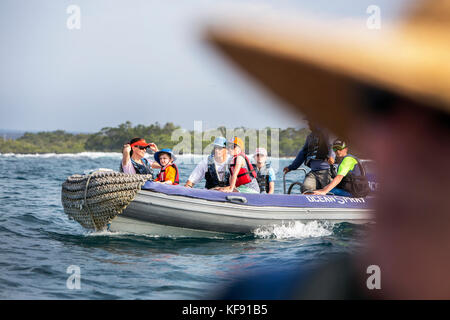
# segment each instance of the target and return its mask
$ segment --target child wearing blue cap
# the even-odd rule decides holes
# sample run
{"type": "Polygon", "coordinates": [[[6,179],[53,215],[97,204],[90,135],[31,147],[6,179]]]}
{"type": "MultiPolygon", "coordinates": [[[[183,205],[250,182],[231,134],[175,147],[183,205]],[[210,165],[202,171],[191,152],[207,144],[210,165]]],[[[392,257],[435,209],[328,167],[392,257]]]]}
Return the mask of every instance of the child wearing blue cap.
{"type": "Polygon", "coordinates": [[[177,166],[173,163],[176,159],[171,149],[166,148],[159,151],[154,154],[155,161],[159,162],[161,169],[157,177],[154,181],[166,184],[170,184],[175,185],[179,184],[179,172],[177,166]]]}

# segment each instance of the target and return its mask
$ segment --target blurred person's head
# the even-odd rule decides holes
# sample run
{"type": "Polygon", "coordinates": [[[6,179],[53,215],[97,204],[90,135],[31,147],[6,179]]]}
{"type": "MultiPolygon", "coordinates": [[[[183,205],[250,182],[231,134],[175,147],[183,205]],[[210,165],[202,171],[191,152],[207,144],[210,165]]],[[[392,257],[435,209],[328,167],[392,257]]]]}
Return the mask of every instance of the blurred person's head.
{"type": "Polygon", "coordinates": [[[445,167],[450,155],[449,133],[450,95],[450,70],[447,62],[450,57],[450,25],[448,21],[450,9],[446,0],[419,1],[400,27],[386,27],[374,36],[369,29],[333,28],[331,24],[321,21],[319,38],[311,28],[272,26],[268,23],[251,26],[239,27],[237,23],[210,32],[210,40],[233,60],[291,106],[307,116],[312,131],[316,122],[348,140],[362,153],[375,160],[380,177],[380,191],[377,196],[376,223],[371,234],[368,250],[359,261],[368,265],[375,264],[380,266],[383,284],[382,297],[393,298],[450,298],[450,231],[450,206],[449,187],[450,171],[445,167]],[[404,52],[415,52],[408,56],[404,52]]]}
{"type": "Polygon", "coordinates": [[[450,277],[444,275],[450,270],[450,249],[447,244],[450,243],[450,210],[449,187],[444,184],[450,180],[450,171],[439,165],[450,157],[449,132],[450,117],[444,108],[440,109],[382,91],[378,94],[391,95],[391,99],[381,104],[371,105],[370,110],[363,115],[358,129],[354,134],[354,138],[367,155],[376,160],[377,169],[380,174],[380,188],[377,200],[376,232],[372,233],[369,253],[365,256],[366,261],[375,261],[381,268],[386,290],[395,298],[415,298],[449,297],[450,277]]]}
{"type": "Polygon", "coordinates": [[[315,132],[319,130],[319,127],[317,123],[313,121],[309,120],[308,121],[308,125],[309,129],[313,132],[315,132]]]}

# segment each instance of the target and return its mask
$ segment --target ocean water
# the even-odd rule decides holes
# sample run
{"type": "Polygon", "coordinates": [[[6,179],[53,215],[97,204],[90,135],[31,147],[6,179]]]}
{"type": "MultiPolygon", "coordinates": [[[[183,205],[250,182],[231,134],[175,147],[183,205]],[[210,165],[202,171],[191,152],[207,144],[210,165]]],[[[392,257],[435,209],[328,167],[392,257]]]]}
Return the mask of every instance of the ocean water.
{"type": "MultiPolygon", "coordinates": [[[[117,170],[121,157],[118,153],[59,154],[33,155],[0,154],[0,299],[206,299],[215,297],[215,293],[244,274],[276,265],[278,271],[289,270],[296,266],[316,264],[338,253],[357,251],[364,247],[364,240],[369,227],[346,224],[326,224],[315,221],[307,224],[297,223],[258,230],[251,236],[228,238],[178,238],[105,232],[92,233],[85,230],[77,223],[68,219],[61,205],[61,183],[69,176],[76,173],[86,173],[97,168],[108,168],[117,170]],[[70,265],[80,269],[79,287],[73,288],[68,284],[70,265]]],[[[180,157],[179,164],[181,181],[186,181],[198,158],[180,157]]],[[[277,171],[276,193],[283,193],[282,172],[277,171]]],[[[281,169],[290,163],[291,159],[275,159],[272,163],[281,169]]],[[[288,184],[302,178],[303,173],[299,171],[288,175],[288,184]]]]}

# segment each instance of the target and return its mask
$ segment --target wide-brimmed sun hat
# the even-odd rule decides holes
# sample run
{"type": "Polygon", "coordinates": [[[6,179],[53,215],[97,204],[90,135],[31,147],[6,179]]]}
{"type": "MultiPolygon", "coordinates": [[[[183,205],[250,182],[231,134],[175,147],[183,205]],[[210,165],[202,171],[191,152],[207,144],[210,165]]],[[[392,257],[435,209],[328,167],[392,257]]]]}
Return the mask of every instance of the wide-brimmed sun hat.
{"type": "Polygon", "coordinates": [[[172,160],[175,161],[176,159],[176,157],[170,148],[165,148],[160,150],[154,154],[154,158],[157,163],[161,165],[161,164],[159,159],[161,154],[164,153],[169,154],[172,160]]]}
{"type": "Polygon", "coordinates": [[[300,111],[310,119],[327,127],[340,136],[346,136],[363,104],[361,98],[361,85],[385,90],[440,111],[450,113],[450,1],[446,0],[415,1],[403,17],[402,23],[395,25],[383,22],[380,30],[369,30],[366,26],[366,21],[358,23],[331,19],[315,22],[297,19],[295,25],[289,23],[285,25],[282,18],[253,21],[221,23],[210,26],[207,31],[207,39],[239,66],[295,109],[300,111]]]}

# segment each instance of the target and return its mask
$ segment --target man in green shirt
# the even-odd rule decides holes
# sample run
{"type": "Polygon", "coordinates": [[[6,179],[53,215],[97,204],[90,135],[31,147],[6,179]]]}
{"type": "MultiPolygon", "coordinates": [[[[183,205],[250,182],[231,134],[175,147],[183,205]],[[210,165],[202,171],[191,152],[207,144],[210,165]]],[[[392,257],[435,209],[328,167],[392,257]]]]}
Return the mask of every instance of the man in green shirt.
{"type": "Polygon", "coordinates": [[[317,190],[312,194],[321,195],[325,195],[329,192],[333,193],[334,195],[352,197],[365,197],[369,192],[369,186],[366,178],[364,169],[357,158],[355,156],[348,154],[348,147],[344,141],[338,139],[333,142],[333,150],[336,155],[336,163],[339,164],[337,171],[332,172],[333,180],[326,186],[322,189],[317,190]]]}

